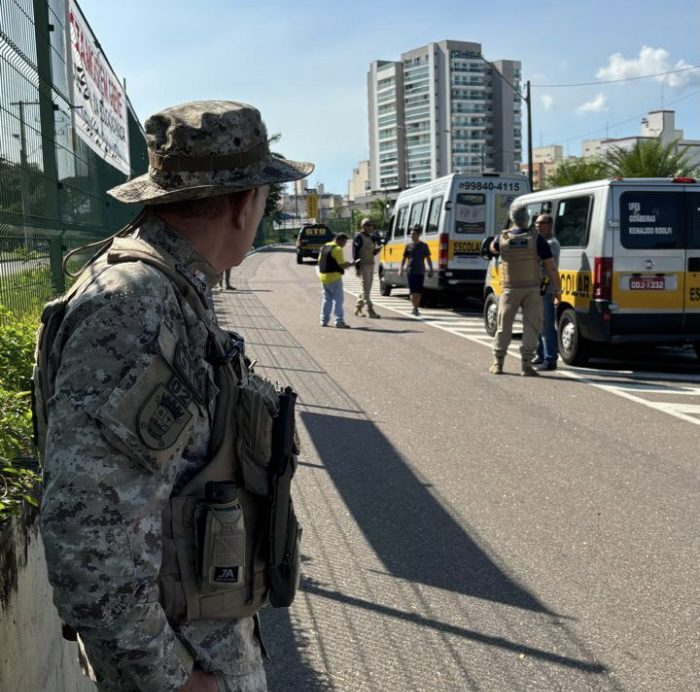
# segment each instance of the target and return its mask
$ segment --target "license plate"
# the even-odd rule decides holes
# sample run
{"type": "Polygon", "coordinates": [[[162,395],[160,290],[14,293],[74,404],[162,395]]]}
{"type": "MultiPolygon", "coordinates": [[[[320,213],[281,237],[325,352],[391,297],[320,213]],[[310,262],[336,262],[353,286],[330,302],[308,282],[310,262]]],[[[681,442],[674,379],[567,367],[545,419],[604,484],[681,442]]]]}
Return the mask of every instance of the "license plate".
{"type": "Polygon", "coordinates": [[[665,277],[630,277],[629,282],[629,286],[630,290],[644,290],[649,291],[662,290],[666,289],[665,277]]]}
{"type": "Polygon", "coordinates": [[[454,255],[478,255],[480,251],[482,240],[468,240],[466,241],[455,241],[453,244],[453,251],[454,255]]]}

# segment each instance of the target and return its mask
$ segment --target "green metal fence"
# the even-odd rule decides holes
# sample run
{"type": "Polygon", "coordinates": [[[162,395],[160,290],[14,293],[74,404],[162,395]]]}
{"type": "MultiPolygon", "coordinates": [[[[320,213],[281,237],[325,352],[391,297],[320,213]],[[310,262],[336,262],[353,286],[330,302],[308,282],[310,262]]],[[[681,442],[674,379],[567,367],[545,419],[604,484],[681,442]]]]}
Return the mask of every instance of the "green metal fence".
{"type": "Polygon", "coordinates": [[[108,198],[104,191],[146,170],[146,150],[143,130],[129,103],[127,109],[131,171],[129,176],[114,167],[76,135],[72,112],[81,105],[72,103],[69,80],[72,70],[67,26],[67,0],[1,0],[0,5],[0,303],[19,313],[29,311],[63,289],[63,276],[60,269],[62,253],[89,241],[109,236],[133,217],[135,209],[108,198]]]}

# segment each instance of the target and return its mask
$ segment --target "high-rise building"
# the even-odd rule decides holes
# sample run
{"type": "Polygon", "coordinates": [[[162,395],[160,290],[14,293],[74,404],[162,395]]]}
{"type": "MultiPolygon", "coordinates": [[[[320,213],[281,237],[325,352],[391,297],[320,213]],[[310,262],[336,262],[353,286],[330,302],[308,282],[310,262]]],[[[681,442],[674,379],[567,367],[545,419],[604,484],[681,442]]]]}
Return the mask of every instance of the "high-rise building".
{"type": "Polygon", "coordinates": [[[521,121],[520,62],[509,60],[487,62],[482,56],[480,43],[444,40],[402,53],[400,61],[372,61],[368,74],[368,93],[370,168],[370,188],[375,191],[409,187],[452,172],[477,173],[484,171],[514,172],[518,170],[521,157],[521,121]]]}

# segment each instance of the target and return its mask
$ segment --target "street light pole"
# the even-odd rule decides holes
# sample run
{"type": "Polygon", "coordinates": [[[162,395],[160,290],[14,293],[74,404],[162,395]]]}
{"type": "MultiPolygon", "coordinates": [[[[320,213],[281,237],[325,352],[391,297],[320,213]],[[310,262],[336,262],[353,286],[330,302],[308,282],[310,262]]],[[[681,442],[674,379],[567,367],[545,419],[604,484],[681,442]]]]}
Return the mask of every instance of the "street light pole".
{"type": "Polygon", "coordinates": [[[527,111],[527,119],[528,123],[527,128],[528,164],[528,179],[531,190],[533,186],[533,172],[532,149],[532,137],[531,106],[530,81],[526,81],[526,94],[524,95],[512,84],[507,80],[501,72],[497,69],[495,65],[487,60],[479,53],[475,54],[492,69],[502,80],[508,84],[516,95],[525,102],[527,111]]]}
{"type": "Polygon", "coordinates": [[[531,100],[530,83],[529,79],[526,83],[526,97],[524,97],[527,109],[527,131],[528,153],[528,178],[530,190],[533,190],[533,163],[532,140],[532,129],[531,106],[531,100]]]}

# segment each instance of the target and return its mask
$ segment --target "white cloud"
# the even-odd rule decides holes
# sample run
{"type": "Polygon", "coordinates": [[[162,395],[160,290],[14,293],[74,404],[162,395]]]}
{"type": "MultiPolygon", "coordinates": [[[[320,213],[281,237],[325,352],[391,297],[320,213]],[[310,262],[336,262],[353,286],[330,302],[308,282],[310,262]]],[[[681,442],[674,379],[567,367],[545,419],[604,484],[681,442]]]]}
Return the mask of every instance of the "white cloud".
{"type": "Polygon", "coordinates": [[[594,98],[578,106],[576,110],[579,113],[600,112],[607,111],[606,98],[602,93],[598,93],[594,98]]]}
{"type": "Polygon", "coordinates": [[[541,97],[541,101],[543,106],[545,110],[550,111],[554,103],[554,98],[549,94],[543,94],[541,97]]]}
{"type": "Polygon", "coordinates": [[[662,48],[643,46],[637,58],[625,59],[621,53],[615,53],[608,58],[608,65],[598,70],[596,77],[602,80],[619,80],[640,77],[654,74],[659,75],[655,79],[673,88],[687,86],[691,84],[700,84],[700,69],[685,69],[692,66],[683,60],[678,60],[675,64],[671,63],[668,51],[662,48]],[[674,70],[685,70],[664,75],[658,73],[669,72],[674,70]]]}

